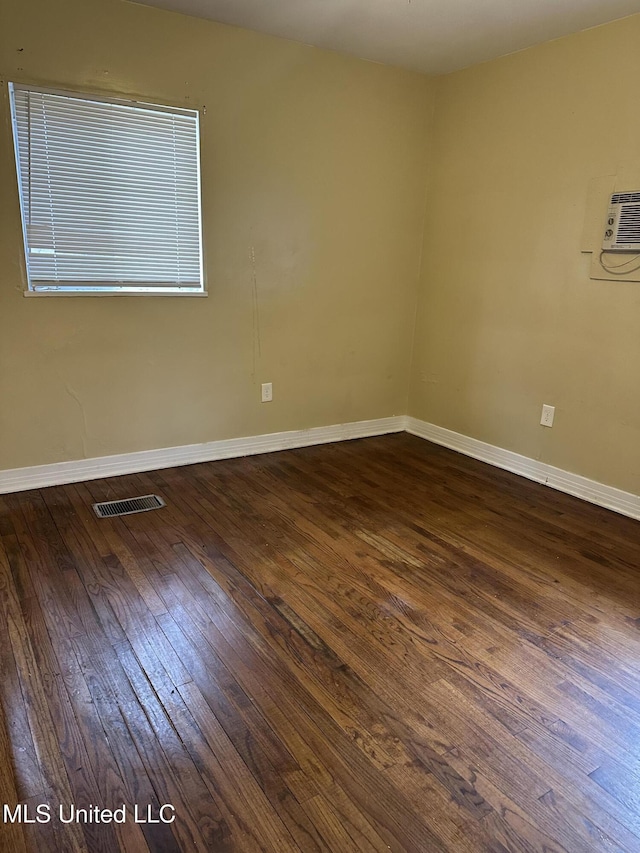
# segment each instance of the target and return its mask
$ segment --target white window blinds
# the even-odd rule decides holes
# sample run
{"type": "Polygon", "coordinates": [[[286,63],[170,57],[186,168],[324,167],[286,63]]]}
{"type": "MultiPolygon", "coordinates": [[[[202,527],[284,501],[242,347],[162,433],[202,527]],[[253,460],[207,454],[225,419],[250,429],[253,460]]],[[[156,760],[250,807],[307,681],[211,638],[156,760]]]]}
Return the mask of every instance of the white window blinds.
{"type": "Polygon", "coordinates": [[[11,85],[13,125],[30,289],[40,291],[203,292],[200,201],[198,112],[11,85]]]}

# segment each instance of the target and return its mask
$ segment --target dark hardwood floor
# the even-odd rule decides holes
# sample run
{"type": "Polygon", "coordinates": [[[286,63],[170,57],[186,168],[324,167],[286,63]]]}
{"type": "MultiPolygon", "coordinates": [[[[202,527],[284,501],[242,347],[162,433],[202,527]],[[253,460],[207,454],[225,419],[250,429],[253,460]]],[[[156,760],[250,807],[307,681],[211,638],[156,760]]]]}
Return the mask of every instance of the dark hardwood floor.
{"type": "Polygon", "coordinates": [[[403,434],[0,496],[0,692],[1,805],[27,804],[20,816],[35,819],[37,806],[51,806],[49,823],[0,823],[0,849],[7,851],[128,851],[457,851],[640,851],[640,524],[403,434]],[[166,509],[100,521],[90,507],[96,501],[152,493],[163,496],[166,509]],[[71,806],[115,809],[126,805],[126,823],[69,822],[71,806]],[[175,807],[174,823],[134,821],[158,816],[163,803],[175,807]]]}

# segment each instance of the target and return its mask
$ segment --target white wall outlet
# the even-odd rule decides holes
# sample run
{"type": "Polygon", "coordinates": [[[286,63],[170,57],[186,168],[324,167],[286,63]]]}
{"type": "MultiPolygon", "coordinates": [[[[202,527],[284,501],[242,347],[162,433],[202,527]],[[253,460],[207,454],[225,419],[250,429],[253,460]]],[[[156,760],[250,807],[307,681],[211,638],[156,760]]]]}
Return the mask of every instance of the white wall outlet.
{"type": "Polygon", "coordinates": [[[273,391],[271,382],[267,383],[263,383],[261,387],[261,402],[268,402],[272,401],[273,397],[273,391]]]}
{"type": "Polygon", "coordinates": [[[543,403],[540,424],[546,427],[551,427],[553,426],[555,411],[555,407],[550,405],[544,404],[543,403]]]}

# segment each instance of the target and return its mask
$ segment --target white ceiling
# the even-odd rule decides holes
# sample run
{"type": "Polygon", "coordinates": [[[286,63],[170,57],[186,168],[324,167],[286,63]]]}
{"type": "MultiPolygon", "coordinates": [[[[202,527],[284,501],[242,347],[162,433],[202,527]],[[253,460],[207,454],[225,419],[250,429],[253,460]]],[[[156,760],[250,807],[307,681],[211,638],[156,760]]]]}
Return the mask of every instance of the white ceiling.
{"type": "Polygon", "coordinates": [[[446,73],[564,35],[640,12],[640,0],[138,0],[138,2],[267,33],[385,63],[429,73],[446,73]]]}

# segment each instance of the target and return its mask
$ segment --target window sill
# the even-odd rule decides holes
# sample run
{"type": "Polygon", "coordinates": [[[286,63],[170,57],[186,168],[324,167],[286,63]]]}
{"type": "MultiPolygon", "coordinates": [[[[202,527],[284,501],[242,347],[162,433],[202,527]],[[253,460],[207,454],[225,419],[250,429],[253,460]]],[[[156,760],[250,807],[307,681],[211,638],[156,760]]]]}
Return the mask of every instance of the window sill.
{"type": "Polygon", "coordinates": [[[176,297],[180,298],[189,297],[208,297],[208,291],[153,291],[149,292],[131,291],[109,291],[101,292],[96,290],[92,291],[43,291],[25,290],[22,294],[26,297],[52,297],[56,298],[61,297],[144,297],[176,297]]]}

